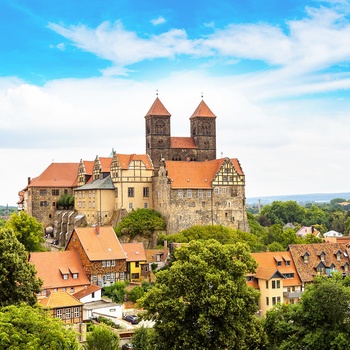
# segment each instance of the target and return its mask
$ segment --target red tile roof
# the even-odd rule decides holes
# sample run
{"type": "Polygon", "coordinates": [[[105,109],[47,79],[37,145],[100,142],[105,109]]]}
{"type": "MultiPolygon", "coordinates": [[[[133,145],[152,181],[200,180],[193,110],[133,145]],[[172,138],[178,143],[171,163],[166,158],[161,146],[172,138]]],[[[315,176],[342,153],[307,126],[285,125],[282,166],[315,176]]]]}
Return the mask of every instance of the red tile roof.
{"type": "Polygon", "coordinates": [[[205,117],[216,118],[216,117],[203,100],[202,100],[190,118],[201,117],[205,117]]]}
{"type": "Polygon", "coordinates": [[[99,226],[94,227],[80,227],[74,229],[80,241],[82,246],[90,261],[115,260],[126,259],[125,254],[117,237],[112,227],[110,226],[99,226]]]}
{"type": "Polygon", "coordinates": [[[157,97],[151,107],[146,116],[171,116],[171,115],[166,109],[158,97],[157,97]]]}
{"type": "Polygon", "coordinates": [[[64,291],[61,292],[56,292],[52,293],[47,297],[39,301],[39,305],[40,304],[45,308],[57,308],[64,307],[79,306],[84,304],[82,303],[74,297],[68,293],[64,291]]]}
{"type": "Polygon", "coordinates": [[[43,280],[43,284],[42,289],[65,288],[78,286],[89,285],[90,283],[85,273],[77,252],[73,251],[54,251],[50,252],[32,252],[28,261],[34,265],[37,271],[37,277],[43,280]],[[64,280],[61,273],[65,273],[69,275],[68,279],[64,280]],[[73,278],[71,273],[78,273],[78,278],[73,278]]]}
{"type": "Polygon", "coordinates": [[[131,162],[134,161],[140,161],[145,165],[146,169],[150,169],[149,170],[153,169],[153,165],[151,160],[147,154],[117,154],[121,169],[128,169],[131,162]]]}
{"type": "MultiPolygon", "coordinates": [[[[224,159],[217,159],[215,160],[200,162],[172,161],[166,161],[165,165],[168,173],[168,177],[171,182],[171,187],[174,189],[184,189],[188,188],[195,189],[207,189],[212,188],[212,181],[218,171],[222,165],[224,159]]],[[[244,175],[239,163],[237,159],[230,159],[231,164],[232,164],[239,175],[244,175]]]]}
{"type": "Polygon", "coordinates": [[[96,285],[91,285],[73,294],[74,297],[79,300],[84,297],[88,296],[88,295],[92,294],[92,293],[102,289],[102,288],[96,285]]]}
{"type": "Polygon", "coordinates": [[[112,158],[108,157],[99,157],[100,162],[101,166],[102,167],[101,172],[110,172],[111,162],[112,164],[112,158]]]}
{"type": "Polygon", "coordinates": [[[181,148],[192,149],[196,149],[197,147],[192,137],[171,137],[171,148],[181,148]]]}
{"type": "Polygon", "coordinates": [[[41,175],[31,181],[27,188],[36,187],[74,187],[74,185],[77,181],[79,163],[53,163],[47,167],[41,175]]]}
{"type": "Polygon", "coordinates": [[[127,257],[126,261],[129,262],[142,261],[146,261],[146,256],[144,247],[143,243],[122,243],[121,245],[127,257]]]}

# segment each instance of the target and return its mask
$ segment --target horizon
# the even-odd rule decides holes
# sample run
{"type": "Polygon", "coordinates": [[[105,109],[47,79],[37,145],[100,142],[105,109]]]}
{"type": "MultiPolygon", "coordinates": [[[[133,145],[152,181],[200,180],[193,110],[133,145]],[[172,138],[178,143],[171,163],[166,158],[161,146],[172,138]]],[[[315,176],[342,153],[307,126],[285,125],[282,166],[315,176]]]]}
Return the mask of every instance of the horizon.
{"type": "Polygon", "coordinates": [[[202,98],[217,117],[217,157],[238,158],[246,177],[246,198],[276,196],[280,193],[341,193],[348,188],[350,165],[346,160],[350,146],[348,117],[350,113],[350,0],[268,0],[261,2],[254,0],[221,1],[195,0],[186,3],[155,0],[151,2],[137,0],[130,2],[79,0],[72,2],[67,0],[38,2],[33,0],[7,1],[0,2],[0,27],[3,33],[0,60],[0,143],[3,168],[0,179],[0,201],[15,207],[18,200],[18,192],[26,186],[28,177],[37,177],[53,162],[76,162],[108,156],[113,148],[119,153],[145,153],[144,117],[157,95],[172,116],[171,132],[173,136],[189,136],[189,119],[202,98]]]}

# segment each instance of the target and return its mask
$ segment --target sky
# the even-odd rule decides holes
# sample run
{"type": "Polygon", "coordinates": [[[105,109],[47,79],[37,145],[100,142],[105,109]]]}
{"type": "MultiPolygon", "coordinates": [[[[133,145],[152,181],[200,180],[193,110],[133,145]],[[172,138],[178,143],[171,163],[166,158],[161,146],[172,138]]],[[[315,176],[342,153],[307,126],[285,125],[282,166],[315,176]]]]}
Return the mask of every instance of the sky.
{"type": "Polygon", "coordinates": [[[238,158],[246,176],[246,197],[320,193],[349,192],[350,106],[350,1],[344,0],[263,0],[178,1],[163,0],[135,1],[111,0],[1,0],[0,5],[0,205],[16,205],[18,194],[27,184],[28,177],[37,177],[53,162],[75,162],[109,156],[113,148],[118,153],[145,154],[145,116],[157,95],[171,114],[171,136],[190,136],[189,120],[202,98],[217,117],[217,157],[238,158]]]}

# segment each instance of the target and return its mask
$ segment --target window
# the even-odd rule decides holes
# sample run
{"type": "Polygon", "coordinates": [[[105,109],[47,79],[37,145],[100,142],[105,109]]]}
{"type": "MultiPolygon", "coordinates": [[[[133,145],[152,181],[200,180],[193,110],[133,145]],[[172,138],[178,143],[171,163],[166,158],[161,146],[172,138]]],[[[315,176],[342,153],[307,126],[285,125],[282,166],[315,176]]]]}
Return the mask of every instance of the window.
{"type": "Polygon", "coordinates": [[[269,287],[269,283],[270,282],[266,281],[266,289],[270,288],[269,287]]]}
{"type": "Polygon", "coordinates": [[[57,309],[56,312],[56,317],[62,319],[62,309],[57,309]]]}
{"type": "Polygon", "coordinates": [[[135,267],[138,268],[139,266],[139,262],[135,262],[135,267]]]}
{"type": "Polygon", "coordinates": [[[148,207],[148,203],[144,203],[144,208],[147,209],[148,207]]]}
{"type": "Polygon", "coordinates": [[[269,306],[269,297],[266,297],[266,305],[269,306]]]}
{"type": "Polygon", "coordinates": [[[149,197],[149,187],[144,187],[143,190],[143,197],[149,197]]]}
{"type": "MultiPolygon", "coordinates": [[[[79,318],[80,316],[80,308],[78,307],[74,307],[74,318],[79,318]]],[[[93,292],[92,294],[94,294],[93,292]]],[[[93,296],[94,298],[94,295],[93,296]]]]}
{"type": "Polygon", "coordinates": [[[285,278],[294,278],[294,273],[287,273],[283,276],[285,276],[285,278]]]}
{"type": "Polygon", "coordinates": [[[281,297],[278,296],[277,299],[277,303],[280,303],[281,301],[281,297]]]}
{"type": "Polygon", "coordinates": [[[272,283],[272,289],[275,289],[276,287],[276,281],[273,280],[272,283]]]}
{"type": "Polygon", "coordinates": [[[178,197],[181,198],[183,197],[183,190],[178,190],[178,197]]]}
{"type": "Polygon", "coordinates": [[[288,260],[285,261],[286,266],[290,266],[290,261],[288,260]]]}
{"type": "Polygon", "coordinates": [[[115,260],[111,260],[111,266],[115,266],[116,265],[116,261],[115,260]]]}
{"type": "Polygon", "coordinates": [[[128,197],[134,197],[134,187],[128,187],[128,197]]]}
{"type": "Polygon", "coordinates": [[[125,276],[124,277],[124,272],[120,272],[119,275],[120,280],[124,280],[125,276]]]}
{"type": "Polygon", "coordinates": [[[216,194],[219,194],[219,189],[217,186],[214,190],[215,195],[216,194]]]}
{"type": "Polygon", "coordinates": [[[134,279],[139,279],[139,273],[132,273],[131,278],[134,279]]]}
{"type": "Polygon", "coordinates": [[[203,192],[200,188],[200,190],[198,190],[198,197],[201,198],[203,197],[203,192]]]}
{"type": "Polygon", "coordinates": [[[109,267],[111,266],[111,261],[109,260],[106,261],[106,266],[109,267]]]}
{"type": "Polygon", "coordinates": [[[210,198],[211,196],[211,190],[207,190],[207,198],[210,198]]]}
{"type": "Polygon", "coordinates": [[[339,252],[337,252],[336,256],[337,260],[340,260],[341,258],[341,253],[339,252]]]}
{"type": "Polygon", "coordinates": [[[117,199],[118,195],[118,188],[115,188],[115,196],[117,199]]]}
{"type": "Polygon", "coordinates": [[[40,207],[46,207],[47,205],[47,201],[40,201],[40,207]]]}
{"type": "Polygon", "coordinates": [[[277,261],[277,266],[282,266],[282,261],[277,261]]]}
{"type": "Polygon", "coordinates": [[[63,276],[62,276],[64,280],[68,280],[69,277],[68,274],[63,274],[63,276]]]}
{"type": "Polygon", "coordinates": [[[308,263],[309,259],[309,255],[307,254],[306,253],[303,257],[304,263],[308,263]]]}
{"type": "Polygon", "coordinates": [[[344,270],[346,273],[349,269],[349,266],[350,265],[346,264],[344,266],[344,270]]]}
{"type": "Polygon", "coordinates": [[[272,305],[275,305],[276,303],[276,297],[272,297],[272,305]]]}
{"type": "Polygon", "coordinates": [[[59,196],[59,190],[57,189],[52,189],[52,196],[59,196]]]}
{"type": "Polygon", "coordinates": [[[325,261],[325,254],[323,253],[321,253],[320,257],[321,261],[325,261]]]}
{"type": "Polygon", "coordinates": [[[221,189],[221,193],[224,194],[228,193],[227,192],[227,191],[226,187],[222,187],[221,189]]]}
{"type": "Polygon", "coordinates": [[[74,278],[72,279],[77,279],[78,277],[78,273],[73,273],[72,277],[74,278]]]}
{"type": "Polygon", "coordinates": [[[93,282],[97,282],[98,280],[98,278],[96,274],[92,275],[92,280],[93,282]]]}
{"type": "Polygon", "coordinates": [[[133,209],[133,203],[129,203],[129,208],[130,210],[133,209]]]}
{"type": "Polygon", "coordinates": [[[66,319],[70,319],[71,317],[71,308],[66,308],[65,313],[66,319]]]}
{"type": "Polygon", "coordinates": [[[187,198],[192,198],[192,191],[193,190],[189,189],[187,191],[187,198]]]}
{"type": "Polygon", "coordinates": [[[45,189],[41,189],[40,192],[40,196],[46,196],[47,194],[47,190],[45,189]]]}
{"type": "Polygon", "coordinates": [[[70,288],[70,293],[74,293],[75,292],[75,288],[73,287],[70,288]]]}
{"type": "Polygon", "coordinates": [[[102,261],[102,267],[106,267],[106,261],[102,261]]]}
{"type": "Polygon", "coordinates": [[[275,281],[277,282],[277,288],[280,288],[280,280],[275,281]]]}

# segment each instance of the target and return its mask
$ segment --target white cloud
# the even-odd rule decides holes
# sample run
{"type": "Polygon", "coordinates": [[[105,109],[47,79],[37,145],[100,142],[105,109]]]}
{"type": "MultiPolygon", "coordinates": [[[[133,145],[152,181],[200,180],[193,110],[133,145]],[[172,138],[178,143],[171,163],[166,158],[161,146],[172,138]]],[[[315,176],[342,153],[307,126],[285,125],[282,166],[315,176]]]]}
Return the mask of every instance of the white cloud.
{"type": "Polygon", "coordinates": [[[161,16],[157,17],[159,18],[153,19],[152,18],[151,23],[156,26],[157,25],[162,24],[166,22],[165,18],[164,18],[161,16]]]}

